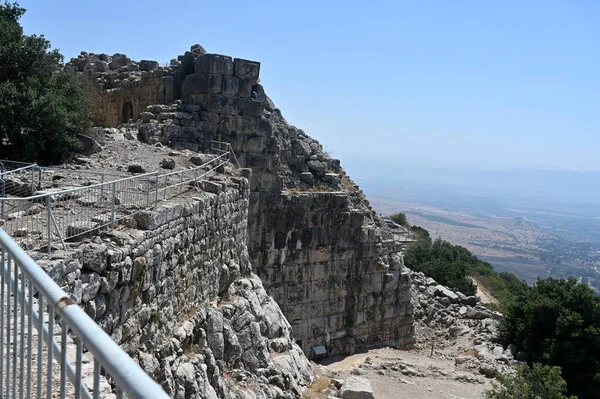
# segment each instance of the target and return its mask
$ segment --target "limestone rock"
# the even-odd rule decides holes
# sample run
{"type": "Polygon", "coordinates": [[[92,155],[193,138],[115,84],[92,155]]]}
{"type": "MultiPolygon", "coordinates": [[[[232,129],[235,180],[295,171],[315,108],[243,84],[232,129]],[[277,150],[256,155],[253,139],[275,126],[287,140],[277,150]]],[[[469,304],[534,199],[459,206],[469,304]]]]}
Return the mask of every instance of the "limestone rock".
{"type": "Polygon", "coordinates": [[[374,397],[370,382],[366,379],[358,377],[348,377],[344,382],[341,387],[339,392],[342,399],[373,399],[374,397]]]}

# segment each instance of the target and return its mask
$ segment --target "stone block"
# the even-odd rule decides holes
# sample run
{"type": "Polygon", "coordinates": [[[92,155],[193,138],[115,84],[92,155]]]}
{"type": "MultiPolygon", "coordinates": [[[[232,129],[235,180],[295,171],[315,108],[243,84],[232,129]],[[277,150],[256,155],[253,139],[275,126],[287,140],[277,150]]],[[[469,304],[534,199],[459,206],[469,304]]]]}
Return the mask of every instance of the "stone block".
{"type": "Polygon", "coordinates": [[[258,83],[259,76],[260,70],[260,63],[258,62],[252,61],[236,58],[233,62],[234,75],[241,79],[247,80],[254,85],[258,83]]]}
{"type": "Polygon", "coordinates": [[[156,61],[148,60],[141,60],[139,63],[139,70],[142,71],[150,71],[158,68],[160,64],[156,61]]]}
{"type": "Polygon", "coordinates": [[[260,117],[264,108],[264,104],[260,101],[249,98],[235,97],[233,106],[237,109],[238,114],[245,116],[260,117]]]}
{"type": "Polygon", "coordinates": [[[222,79],[221,75],[205,73],[197,73],[186,76],[184,86],[184,97],[188,98],[190,94],[201,93],[220,93],[222,85],[222,79]]]}
{"type": "Polygon", "coordinates": [[[196,73],[200,72],[216,74],[226,76],[230,76],[234,74],[234,65],[231,57],[217,54],[204,54],[197,57],[195,64],[195,71],[196,73]]]}
{"type": "Polygon", "coordinates": [[[238,95],[241,97],[246,97],[244,98],[250,97],[252,93],[252,89],[253,85],[251,81],[246,79],[240,79],[239,82],[239,86],[238,95]]]}
{"type": "Polygon", "coordinates": [[[234,96],[238,94],[239,88],[239,80],[237,77],[233,76],[223,76],[222,81],[222,87],[221,91],[223,95],[230,96],[234,96]]]}
{"type": "Polygon", "coordinates": [[[265,138],[260,136],[249,136],[246,140],[244,146],[244,152],[248,152],[261,153],[265,148],[265,138]]]}

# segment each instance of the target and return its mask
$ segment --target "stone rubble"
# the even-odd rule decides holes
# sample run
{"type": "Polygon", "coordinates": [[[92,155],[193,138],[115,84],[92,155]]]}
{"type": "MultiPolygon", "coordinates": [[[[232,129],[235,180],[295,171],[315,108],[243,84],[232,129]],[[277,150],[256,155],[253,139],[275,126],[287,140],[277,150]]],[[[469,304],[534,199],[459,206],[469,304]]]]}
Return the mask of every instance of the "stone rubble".
{"type": "Polygon", "coordinates": [[[506,349],[495,342],[498,322],[502,316],[500,313],[490,310],[478,302],[478,297],[468,297],[461,293],[437,284],[433,279],[425,277],[422,273],[412,272],[411,276],[413,284],[412,288],[417,341],[417,347],[443,348],[451,345],[462,337],[468,339],[473,345],[466,349],[471,355],[457,355],[454,360],[457,367],[464,369],[476,369],[486,377],[493,378],[499,374],[508,375],[515,374],[515,365],[523,363],[519,360],[527,356],[524,352],[519,352],[517,347],[511,343],[506,349]]]}

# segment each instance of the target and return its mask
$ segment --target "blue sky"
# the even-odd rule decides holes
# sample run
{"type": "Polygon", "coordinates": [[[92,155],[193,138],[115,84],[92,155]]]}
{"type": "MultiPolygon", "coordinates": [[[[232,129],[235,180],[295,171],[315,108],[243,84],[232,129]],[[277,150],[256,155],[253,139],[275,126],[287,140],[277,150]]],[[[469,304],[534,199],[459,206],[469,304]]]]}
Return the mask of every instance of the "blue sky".
{"type": "Polygon", "coordinates": [[[261,61],[261,79],[265,89],[290,122],[302,128],[346,164],[359,157],[376,161],[380,156],[398,163],[533,166],[600,171],[600,1],[360,1],[189,1],[45,1],[24,0],[19,3],[29,10],[21,21],[27,33],[43,33],[69,59],[83,50],[91,52],[124,53],[135,59],[153,59],[164,63],[198,43],[212,52],[261,61]]]}

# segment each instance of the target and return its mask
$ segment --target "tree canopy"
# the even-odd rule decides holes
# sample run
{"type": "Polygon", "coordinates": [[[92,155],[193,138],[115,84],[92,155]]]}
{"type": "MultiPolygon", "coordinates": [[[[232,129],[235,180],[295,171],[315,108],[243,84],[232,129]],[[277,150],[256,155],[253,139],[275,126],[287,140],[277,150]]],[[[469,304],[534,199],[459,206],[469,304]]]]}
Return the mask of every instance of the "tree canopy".
{"type": "Polygon", "coordinates": [[[567,385],[565,381],[561,376],[561,369],[558,367],[545,366],[535,362],[531,368],[526,366],[518,367],[515,376],[509,377],[499,376],[500,384],[485,393],[486,399],[537,399],[541,398],[546,399],[577,399],[573,396],[567,396],[567,385]]]}
{"type": "Polygon", "coordinates": [[[91,115],[89,101],[86,93],[74,75],[61,69],[63,57],[56,48],[51,50],[50,42],[41,35],[24,35],[19,20],[26,11],[17,4],[6,2],[0,5],[0,116],[0,135],[3,145],[12,145],[11,152],[15,158],[53,162],[58,161],[64,153],[78,147],[77,134],[85,132],[91,125],[91,115]]]}
{"type": "Polygon", "coordinates": [[[561,367],[564,379],[566,380],[569,393],[574,394],[581,398],[592,398],[600,392],[600,299],[589,287],[578,283],[574,278],[566,279],[548,279],[538,281],[533,287],[528,287],[514,294],[505,305],[504,314],[500,324],[500,340],[506,344],[514,343],[530,353],[530,361],[561,367]]]}
{"type": "Polygon", "coordinates": [[[406,214],[402,212],[398,213],[396,213],[389,216],[390,220],[400,225],[408,228],[410,225],[407,220],[406,214]]]}

